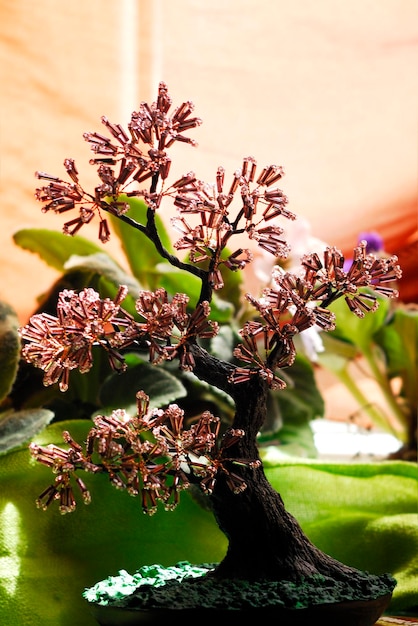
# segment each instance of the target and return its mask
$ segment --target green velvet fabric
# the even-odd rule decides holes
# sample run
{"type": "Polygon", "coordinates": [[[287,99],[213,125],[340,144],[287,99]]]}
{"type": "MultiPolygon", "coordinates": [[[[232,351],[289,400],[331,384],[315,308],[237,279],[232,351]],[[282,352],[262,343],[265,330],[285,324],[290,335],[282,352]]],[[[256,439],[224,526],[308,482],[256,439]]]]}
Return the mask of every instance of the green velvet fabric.
{"type": "Polygon", "coordinates": [[[288,510],[297,518],[306,534],[320,549],[347,564],[372,573],[391,573],[397,580],[390,611],[398,612],[416,609],[418,615],[418,466],[414,463],[390,461],[345,464],[315,461],[277,459],[275,453],[267,455],[265,461],[266,473],[271,483],[281,494],[288,510]]]}
{"type": "MultiPolygon", "coordinates": [[[[94,501],[87,507],[80,503],[75,513],[61,517],[54,506],[46,512],[36,509],[35,499],[51,482],[51,472],[32,460],[27,449],[23,447],[0,457],[0,623],[24,626],[71,626],[77,625],[92,626],[96,624],[82,595],[84,588],[122,569],[133,572],[142,565],[157,563],[168,566],[185,559],[193,563],[213,562],[221,559],[226,549],[226,540],[217,527],[210,512],[201,508],[186,491],[177,510],[169,513],[161,509],[153,517],[143,516],[139,500],[110,487],[105,476],[85,476],[94,501]]],[[[265,460],[266,473],[273,486],[280,492],[288,509],[300,522],[305,532],[322,550],[349,564],[372,573],[390,572],[398,580],[390,609],[393,614],[418,608],[418,473],[416,464],[397,462],[361,464],[337,464],[282,458],[269,450],[265,460]]],[[[79,441],[84,438],[91,423],[72,421],[50,425],[36,438],[39,443],[61,443],[61,430],[68,429],[79,441]]]]}

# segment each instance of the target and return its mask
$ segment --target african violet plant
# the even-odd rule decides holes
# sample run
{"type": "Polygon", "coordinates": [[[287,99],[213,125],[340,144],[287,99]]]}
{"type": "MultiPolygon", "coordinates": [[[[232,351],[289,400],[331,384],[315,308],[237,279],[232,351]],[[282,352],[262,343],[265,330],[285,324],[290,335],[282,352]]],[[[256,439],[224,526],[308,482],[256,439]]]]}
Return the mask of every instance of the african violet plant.
{"type": "Polygon", "coordinates": [[[172,363],[233,400],[233,422],[225,429],[218,416],[207,410],[193,420],[185,420],[184,410],[176,403],[152,408],[139,378],[136,390],[136,410],[116,409],[109,415],[96,414],[85,444],[76,442],[68,431],[64,432],[65,447],[30,445],[31,455],[54,471],[55,479],[36,501],[43,510],[56,501],[63,515],[76,509],[75,487],[86,504],[92,498],[80,475],[81,471],[107,474],[113,486],[141,499],[144,513],[153,514],[160,503],[169,511],[177,505],[182,489],[199,488],[207,497],[217,523],[229,541],[226,556],[211,572],[212,579],[287,580],[297,583],[311,579],[353,590],[360,586],[365,597],[376,595],[376,579],[382,582],[381,595],[391,591],[395,583],[389,576],[373,577],[334,560],[311,543],[266,478],[258,447],[258,436],[268,417],[269,390],[283,390],[286,385],[283,369],[290,368],[296,359],[295,337],[313,327],[329,332],[335,328],[335,315],[328,307],[342,297],[351,313],[359,318],[376,310],[379,300],[375,294],[397,297],[392,283],[402,275],[396,257],[382,258],[367,253],[365,241],[356,246],[350,267],[345,270],[342,252],[327,246],[321,259],[317,253],[303,255],[300,274],[286,271],[274,265],[271,283],[260,296],[245,295],[254,312],[243,324],[231,359],[223,358],[212,348],[220,325],[211,319],[211,307],[224,286],[229,272],[241,272],[253,259],[251,250],[240,246],[245,237],[278,260],[290,252],[276,219],[295,220],[284,193],[275,185],[284,176],[282,167],[271,165],[258,170],[256,159],[247,156],[228,184],[223,167],[219,167],[213,185],[199,180],[191,170],[170,184],[170,149],[175,142],[196,143],[184,133],[201,124],[187,101],[170,113],[171,101],[165,83],[160,83],[155,104],[142,103],[126,129],[102,116],[106,134],[84,133],[95,157],[89,162],[97,167],[99,182],[92,192],[84,191],[73,159],[63,161],[70,181],[38,171],[37,177],[47,182],[35,192],[44,212],[75,213],[64,225],[65,234],[74,235],[88,222],[99,220],[99,240],[105,244],[110,238],[109,216],[136,233],[139,247],[142,241],[151,243],[162,260],[199,283],[198,293],[169,293],[160,285],[137,292],[133,308],[127,306],[128,286],[120,285],[113,297],[102,297],[91,286],[80,290],[64,289],[59,293],[56,315],[44,311],[33,315],[21,331],[23,359],[44,371],[43,381],[46,386],[58,384],[63,393],[69,388],[72,370],[90,371],[97,345],[105,351],[114,372],[125,373],[132,354],[146,352],[152,365],[172,363]],[[170,201],[179,213],[170,222],[179,235],[172,248],[161,232],[159,216],[170,201]],[[131,216],[138,198],[147,206],[142,223],[131,216]]]}

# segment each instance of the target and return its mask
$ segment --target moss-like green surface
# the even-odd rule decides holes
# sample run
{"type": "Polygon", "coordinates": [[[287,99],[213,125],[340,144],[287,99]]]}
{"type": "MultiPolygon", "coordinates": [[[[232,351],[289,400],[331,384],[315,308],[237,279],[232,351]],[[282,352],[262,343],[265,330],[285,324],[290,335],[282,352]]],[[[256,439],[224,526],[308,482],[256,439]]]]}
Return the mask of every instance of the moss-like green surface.
{"type": "Polygon", "coordinates": [[[310,577],[299,583],[284,580],[280,581],[268,581],[218,580],[206,575],[214,564],[191,565],[187,562],[181,562],[172,567],[164,568],[160,565],[146,566],[131,575],[124,571],[119,572],[118,576],[109,577],[84,592],[84,597],[90,602],[134,609],[189,609],[206,608],[226,609],[269,608],[278,607],[292,609],[305,608],[321,604],[332,604],[345,601],[370,600],[391,593],[396,585],[395,581],[388,573],[380,576],[359,572],[350,585],[319,575],[310,577]]]}

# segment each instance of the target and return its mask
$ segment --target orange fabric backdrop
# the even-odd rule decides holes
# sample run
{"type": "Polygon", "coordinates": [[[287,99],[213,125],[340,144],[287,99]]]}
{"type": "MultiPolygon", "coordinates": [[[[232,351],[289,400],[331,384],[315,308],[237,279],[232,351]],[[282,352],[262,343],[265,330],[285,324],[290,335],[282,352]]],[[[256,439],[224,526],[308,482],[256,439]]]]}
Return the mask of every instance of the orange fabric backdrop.
{"type": "MultiPolygon", "coordinates": [[[[175,104],[190,98],[205,123],[196,131],[199,149],[179,146],[177,173],[193,170],[204,180],[213,180],[218,165],[223,165],[231,175],[246,155],[254,155],[260,164],[280,163],[287,172],[282,184],[292,210],[310,221],[312,234],[347,251],[356,243],[358,231],[377,230],[383,236],[387,252],[399,252],[406,271],[401,293],[405,299],[417,299],[417,137],[418,83],[417,79],[418,3],[413,0],[302,0],[295,2],[260,0],[175,0],[94,0],[63,3],[52,0],[2,0],[0,4],[1,120],[1,162],[0,297],[15,306],[22,320],[33,310],[36,296],[48,287],[56,274],[35,257],[13,246],[12,233],[23,227],[61,228],[62,220],[52,215],[43,216],[32,194],[37,183],[32,173],[39,168],[61,176],[63,157],[75,157],[85,182],[92,173],[81,166],[91,157],[81,135],[86,130],[101,130],[100,116],[105,113],[112,121],[124,123],[141,100],[154,100],[159,79],[167,82],[175,104]]],[[[83,233],[95,237],[95,226],[83,233]]],[[[116,243],[111,241],[110,248],[118,255],[116,243]]]]}

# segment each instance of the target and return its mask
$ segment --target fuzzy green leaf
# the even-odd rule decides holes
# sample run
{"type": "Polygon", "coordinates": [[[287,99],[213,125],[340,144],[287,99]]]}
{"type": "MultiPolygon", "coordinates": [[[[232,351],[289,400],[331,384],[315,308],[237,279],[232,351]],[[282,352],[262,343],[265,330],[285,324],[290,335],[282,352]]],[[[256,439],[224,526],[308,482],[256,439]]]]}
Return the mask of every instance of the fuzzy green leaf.
{"type": "Polygon", "coordinates": [[[16,376],[18,367],[20,350],[20,341],[17,330],[19,325],[18,319],[16,313],[8,304],[0,302],[0,403],[10,393],[16,376]]]}
{"type": "Polygon", "coordinates": [[[122,285],[126,285],[131,295],[136,298],[141,289],[140,285],[136,279],[121,268],[107,253],[102,252],[98,252],[85,256],[75,255],[71,256],[65,264],[64,269],[68,271],[83,270],[88,270],[103,276],[117,286],[122,285]]]}
{"type": "Polygon", "coordinates": [[[213,337],[210,342],[210,350],[213,355],[214,356],[227,362],[231,362],[233,359],[233,351],[236,345],[240,342],[241,338],[235,330],[233,326],[228,324],[220,327],[218,334],[213,337]]]}
{"type": "Polygon", "coordinates": [[[0,416],[0,454],[3,454],[26,443],[52,421],[54,414],[51,410],[41,409],[30,409],[17,412],[8,412],[0,416]]]}
{"type": "MultiPolygon", "coordinates": [[[[187,393],[180,380],[162,368],[157,368],[149,363],[143,361],[138,357],[137,364],[130,368],[121,376],[117,374],[113,374],[107,378],[100,390],[100,401],[103,406],[109,409],[130,407],[135,404],[135,396],[137,391],[142,390],[150,397],[150,406],[153,408],[163,406],[175,400],[185,396],[187,393]]],[[[130,360],[132,363],[132,354],[130,360]]]]}
{"type": "Polygon", "coordinates": [[[286,423],[290,422],[302,424],[319,417],[323,417],[325,408],[324,400],[317,386],[312,365],[305,357],[299,355],[292,366],[285,371],[291,382],[286,388],[276,393],[282,412],[286,417],[286,423]]]}
{"type": "Polygon", "coordinates": [[[42,260],[52,267],[64,273],[64,266],[67,260],[73,255],[79,255],[84,256],[103,251],[100,247],[87,239],[77,235],[73,236],[69,236],[62,233],[46,229],[23,229],[16,232],[13,236],[15,244],[26,250],[39,255],[42,260]]]}

